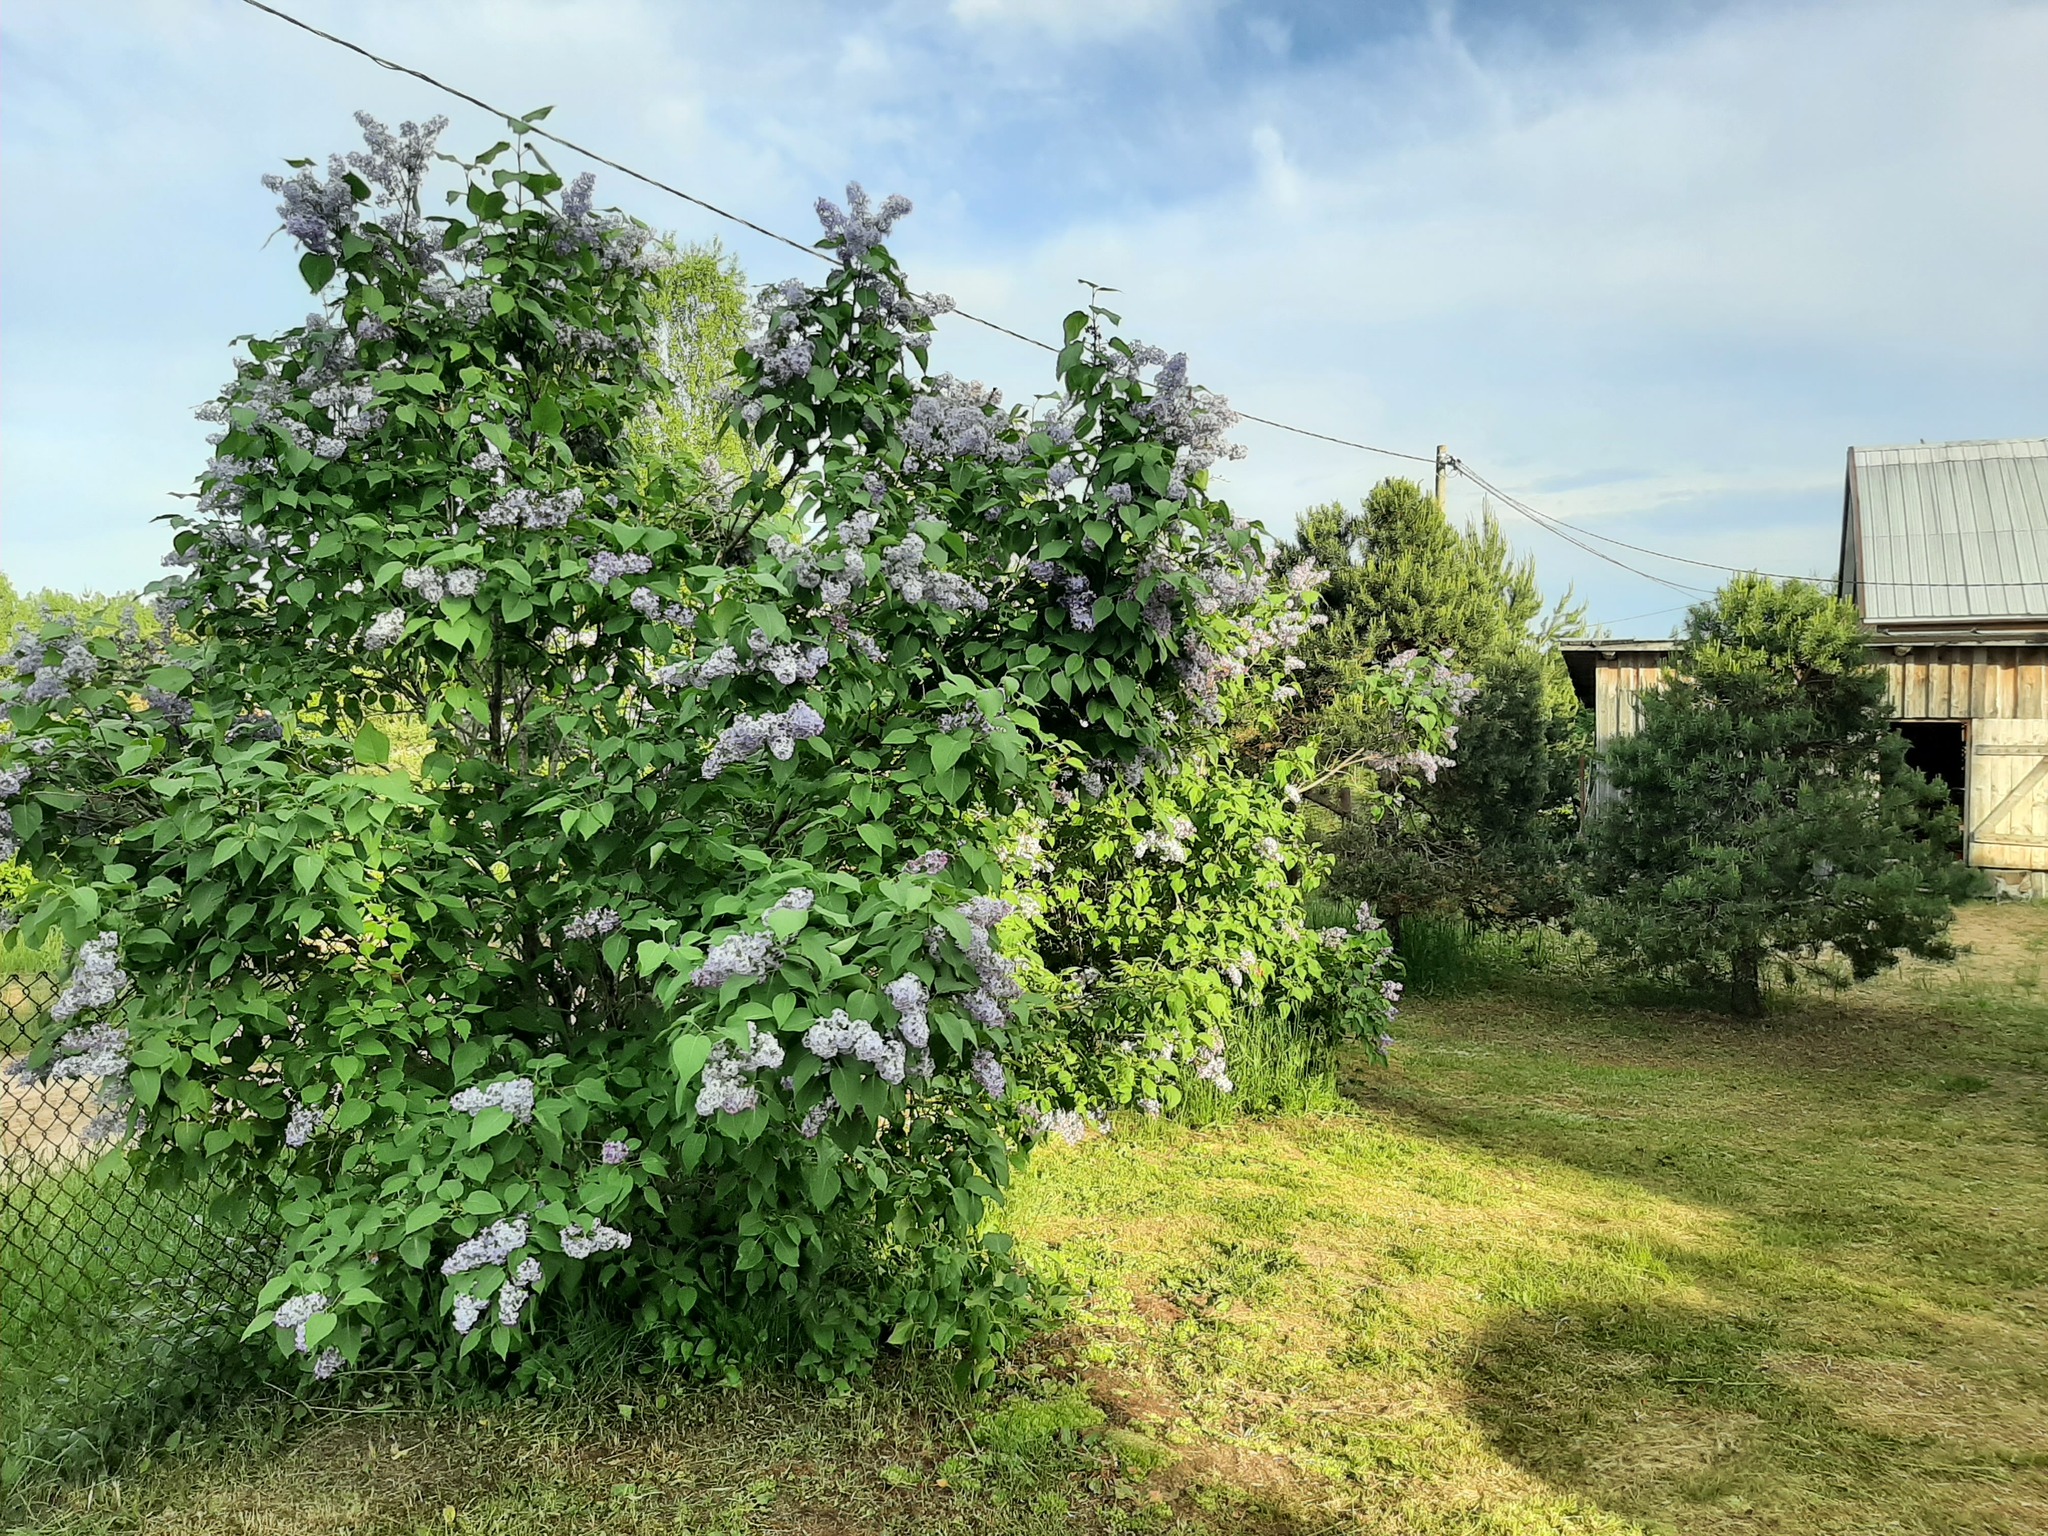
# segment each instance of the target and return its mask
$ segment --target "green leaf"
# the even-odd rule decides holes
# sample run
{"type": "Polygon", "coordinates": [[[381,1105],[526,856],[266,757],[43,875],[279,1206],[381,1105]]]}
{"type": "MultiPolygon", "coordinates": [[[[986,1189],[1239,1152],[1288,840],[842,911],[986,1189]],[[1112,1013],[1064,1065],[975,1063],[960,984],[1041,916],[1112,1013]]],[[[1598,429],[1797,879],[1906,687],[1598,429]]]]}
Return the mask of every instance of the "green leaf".
{"type": "Polygon", "coordinates": [[[371,765],[384,765],[389,761],[390,743],[386,734],[373,724],[365,722],[357,732],[354,742],[354,757],[359,762],[371,765]]]}
{"type": "Polygon", "coordinates": [[[677,1101],[679,1110],[687,1110],[694,1102],[693,1087],[711,1053],[714,1043],[713,1037],[699,1034],[687,1033],[678,1035],[671,1045],[670,1056],[677,1082],[677,1101]]]}
{"type": "Polygon", "coordinates": [[[335,273],[337,264],[332,256],[307,251],[300,259],[299,269],[310,290],[316,293],[325,288],[335,273]]]}
{"type": "Polygon", "coordinates": [[[542,396],[533,403],[529,415],[535,430],[545,436],[559,436],[563,427],[563,417],[560,407],[551,396],[542,396]]]}

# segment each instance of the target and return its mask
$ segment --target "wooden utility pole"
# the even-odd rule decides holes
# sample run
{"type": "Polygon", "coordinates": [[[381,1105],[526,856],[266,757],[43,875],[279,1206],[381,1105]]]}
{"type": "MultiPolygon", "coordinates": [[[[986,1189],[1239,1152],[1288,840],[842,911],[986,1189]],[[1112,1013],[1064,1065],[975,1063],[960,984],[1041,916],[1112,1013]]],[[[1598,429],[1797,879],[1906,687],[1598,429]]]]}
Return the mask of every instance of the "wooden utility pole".
{"type": "Polygon", "coordinates": [[[1435,498],[1440,510],[1444,510],[1446,503],[1447,475],[1452,459],[1447,445],[1439,444],[1436,449],[1435,482],[1435,498]]]}

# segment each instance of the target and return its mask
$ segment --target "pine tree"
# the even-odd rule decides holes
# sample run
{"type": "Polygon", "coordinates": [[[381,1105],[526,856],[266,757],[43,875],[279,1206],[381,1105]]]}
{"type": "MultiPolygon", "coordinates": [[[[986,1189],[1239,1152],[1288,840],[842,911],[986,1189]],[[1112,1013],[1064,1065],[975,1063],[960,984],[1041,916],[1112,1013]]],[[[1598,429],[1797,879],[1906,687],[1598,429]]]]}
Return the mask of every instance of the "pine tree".
{"type": "Polygon", "coordinates": [[[1853,608],[1807,584],[1743,576],[1693,611],[1661,687],[1642,696],[1640,730],[1611,744],[1605,766],[1619,798],[1594,823],[1582,920],[1605,952],[1630,970],[1724,991],[1733,1013],[1761,1015],[1767,975],[1790,977],[1839,956],[1860,981],[1895,963],[1901,953],[1945,959],[1952,902],[1970,888],[1973,876],[1953,856],[1960,829],[1944,788],[1906,766],[1904,740],[1893,731],[1882,676],[1871,660],[1853,608]]]}
{"type": "Polygon", "coordinates": [[[1337,816],[1324,841],[1338,862],[1336,885],[1397,917],[1408,911],[1452,906],[1477,916],[1503,917],[1564,910],[1553,824],[1561,828],[1576,797],[1579,707],[1553,640],[1583,630],[1583,612],[1567,597],[1546,612],[1531,560],[1517,558],[1489,507],[1474,526],[1455,528],[1438,503],[1410,479],[1385,479],[1353,511],[1335,503],[1311,508],[1301,517],[1290,559],[1311,559],[1331,573],[1320,594],[1327,623],[1303,648],[1302,700],[1289,725],[1319,740],[1329,763],[1385,751],[1381,723],[1369,705],[1377,665],[1406,650],[1446,655],[1478,679],[1479,692],[1459,722],[1452,769],[1429,782],[1409,785],[1397,808],[1352,782],[1331,785],[1320,798],[1337,816]]]}

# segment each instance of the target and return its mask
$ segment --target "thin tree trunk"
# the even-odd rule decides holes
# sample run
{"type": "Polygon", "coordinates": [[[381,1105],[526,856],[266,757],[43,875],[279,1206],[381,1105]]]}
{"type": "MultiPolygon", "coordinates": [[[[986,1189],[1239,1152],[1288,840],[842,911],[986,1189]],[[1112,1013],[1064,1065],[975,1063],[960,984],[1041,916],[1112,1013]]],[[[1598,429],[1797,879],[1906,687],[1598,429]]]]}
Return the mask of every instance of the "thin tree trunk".
{"type": "Polygon", "coordinates": [[[1738,1016],[1748,1018],[1760,1017],[1765,1013],[1764,999],[1760,979],[1760,955],[1752,951],[1743,951],[1734,956],[1730,992],[1731,1011],[1738,1016]]]}

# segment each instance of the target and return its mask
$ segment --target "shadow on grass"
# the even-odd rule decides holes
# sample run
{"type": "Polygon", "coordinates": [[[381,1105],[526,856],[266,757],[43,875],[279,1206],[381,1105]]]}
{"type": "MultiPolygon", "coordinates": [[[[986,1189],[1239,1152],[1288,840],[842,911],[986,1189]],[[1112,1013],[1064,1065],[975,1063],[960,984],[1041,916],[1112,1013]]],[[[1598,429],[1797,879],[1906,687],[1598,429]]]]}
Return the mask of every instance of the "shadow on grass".
{"type": "Polygon", "coordinates": [[[1777,1322],[1753,1313],[1690,1307],[1668,1301],[1620,1304],[1604,1298],[1508,1316],[1477,1337],[1467,1370],[1474,1419],[1499,1452],[1541,1478],[1639,1518],[1666,1520],[1689,1531],[1709,1505],[1717,1515],[1775,1514],[1797,1525],[1802,1498],[1814,1509],[1848,1491],[1861,1506],[1884,1506],[1896,1530],[1954,1529],[1920,1520],[1914,1509],[1932,1485],[1999,1477],[2009,1468],[1993,1457],[1935,1441],[1900,1438],[1857,1425],[1774,1368],[1770,1357],[1787,1343],[1777,1322]]]}

